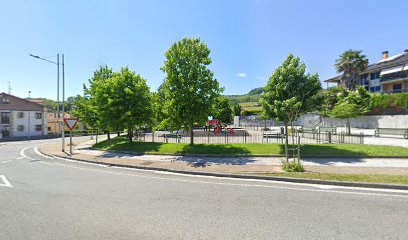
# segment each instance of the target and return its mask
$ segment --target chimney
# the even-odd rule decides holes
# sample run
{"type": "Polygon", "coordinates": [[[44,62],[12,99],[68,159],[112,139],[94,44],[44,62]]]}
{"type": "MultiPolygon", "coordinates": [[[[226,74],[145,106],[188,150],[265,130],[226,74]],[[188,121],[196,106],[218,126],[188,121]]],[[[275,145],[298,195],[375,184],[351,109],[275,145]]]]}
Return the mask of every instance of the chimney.
{"type": "Polygon", "coordinates": [[[388,58],[388,53],[390,52],[386,51],[383,51],[382,54],[382,59],[384,59],[388,58]]]}

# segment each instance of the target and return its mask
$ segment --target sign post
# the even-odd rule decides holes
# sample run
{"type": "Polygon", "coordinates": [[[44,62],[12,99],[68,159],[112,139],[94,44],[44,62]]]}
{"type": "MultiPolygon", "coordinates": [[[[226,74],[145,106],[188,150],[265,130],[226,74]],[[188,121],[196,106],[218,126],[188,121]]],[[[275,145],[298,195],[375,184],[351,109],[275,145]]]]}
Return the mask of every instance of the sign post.
{"type": "Polygon", "coordinates": [[[67,126],[70,130],[70,155],[72,155],[72,130],[74,129],[77,124],[79,120],[78,118],[64,118],[64,121],[67,126]]]}

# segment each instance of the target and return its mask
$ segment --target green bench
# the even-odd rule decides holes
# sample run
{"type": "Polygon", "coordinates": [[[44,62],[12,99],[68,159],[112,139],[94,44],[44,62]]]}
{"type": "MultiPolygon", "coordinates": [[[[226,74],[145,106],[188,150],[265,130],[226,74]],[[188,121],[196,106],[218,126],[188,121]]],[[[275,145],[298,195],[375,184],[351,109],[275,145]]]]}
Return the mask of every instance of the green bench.
{"type": "Polygon", "coordinates": [[[316,133],[316,128],[314,127],[304,127],[304,126],[300,128],[299,131],[299,132],[304,133],[316,133]]]}
{"type": "Polygon", "coordinates": [[[319,133],[328,133],[337,134],[337,127],[319,127],[319,133]]]}
{"type": "Polygon", "coordinates": [[[408,129],[406,128],[377,128],[375,131],[375,137],[379,137],[381,133],[381,135],[400,135],[404,137],[406,139],[408,139],[408,129]]]}
{"type": "Polygon", "coordinates": [[[164,134],[163,137],[168,138],[180,138],[183,136],[180,134],[170,133],[168,134],[164,134]]]}
{"type": "Polygon", "coordinates": [[[279,131],[280,132],[276,131],[278,132],[271,132],[263,133],[263,138],[277,138],[282,136],[281,132],[279,131]]]}

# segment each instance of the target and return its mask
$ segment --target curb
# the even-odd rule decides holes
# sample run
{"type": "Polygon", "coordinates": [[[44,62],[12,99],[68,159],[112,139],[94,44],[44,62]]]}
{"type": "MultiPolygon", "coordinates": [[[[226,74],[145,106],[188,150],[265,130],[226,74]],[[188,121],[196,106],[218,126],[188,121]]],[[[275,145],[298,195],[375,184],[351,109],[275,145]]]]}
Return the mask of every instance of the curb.
{"type": "Polygon", "coordinates": [[[251,179],[264,180],[284,182],[303,183],[312,184],[329,185],[351,187],[369,188],[378,189],[408,190],[408,185],[394,184],[373,183],[361,182],[340,181],[326,180],[311,179],[299,178],[286,177],[268,176],[246,175],[233,174],[212,172],[194,171],[189,171],[172,169],[156,167],[138,166],[122,164],[108,163],[104,163],[96,161],[79,159],[71,157],[63,157],[54,155],[50,155],[43,152],[39,149],[42,154],[52,157],[57,157],[64,158],[70,160],[74,160],[80,162],[90,163],[102,165],[106,165],[112,167],[132,168],[135,169],[148,170],[168,172],[174,173],[194,175],[204,176],[221,177],[233,178],[240,179],[251,179]]]}
{"type": "MultiPolygon", "coordinates": [[[[285,157],[285,155],[261,155],[263,154],[255,155],[237,155],[231,154],[227,155],[223,154],[179,154],[181,153],[175,154],[148,153],[138,152],[127,151],[109,150],[104,150],[96,148],[89,148],[92,150],[104,151],[109,152],[126,154],[134,156],[140,156],[144,155],[155,156],[174,156],[193,157],[197,157],[220,158],[237,158],[260,157],[285,157]]],[[[341,158],[346,159],[360,159],[365,158],[386,159],[407,159],[408,161],[408,156],[350,156],[322,155],[313,156],[309,155],[304,155],[301,157],[305,159],[310,158],[322,158],[337,159],[341,158]]]]}

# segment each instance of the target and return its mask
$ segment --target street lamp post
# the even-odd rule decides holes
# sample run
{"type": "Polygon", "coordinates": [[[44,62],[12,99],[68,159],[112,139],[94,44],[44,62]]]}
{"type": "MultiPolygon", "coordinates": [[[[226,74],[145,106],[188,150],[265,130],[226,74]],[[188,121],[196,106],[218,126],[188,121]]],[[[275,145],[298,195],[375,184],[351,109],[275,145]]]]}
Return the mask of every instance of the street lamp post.
{"type": "MultiPolygon", "coordinates": [[[[60,58],[58,53],[57,56],[57,61],[55,62],[42,58],[37,55],[29,54],[29,56],[48,62],[57,65],[57,122],[58,122],[60,117],[59,96],[59,75],[60,77],[59,70],[59,64],[60,66],[59,60],[60,58]]],[[[63,91],[62,112],[62,118],[64,118],[65,112],[64,103],[65,105],[65,83],[64,62],[64,54],[62,54],[62,75],[63,87],[62,91],[63,91]]],[[[64,132],[65,128],[65,124],[63,120],[60,122],[62,123],[58,123],[58,127],[62,137],[62,152],[66,151],[65,150],[65,136],[64,132]]]]}

